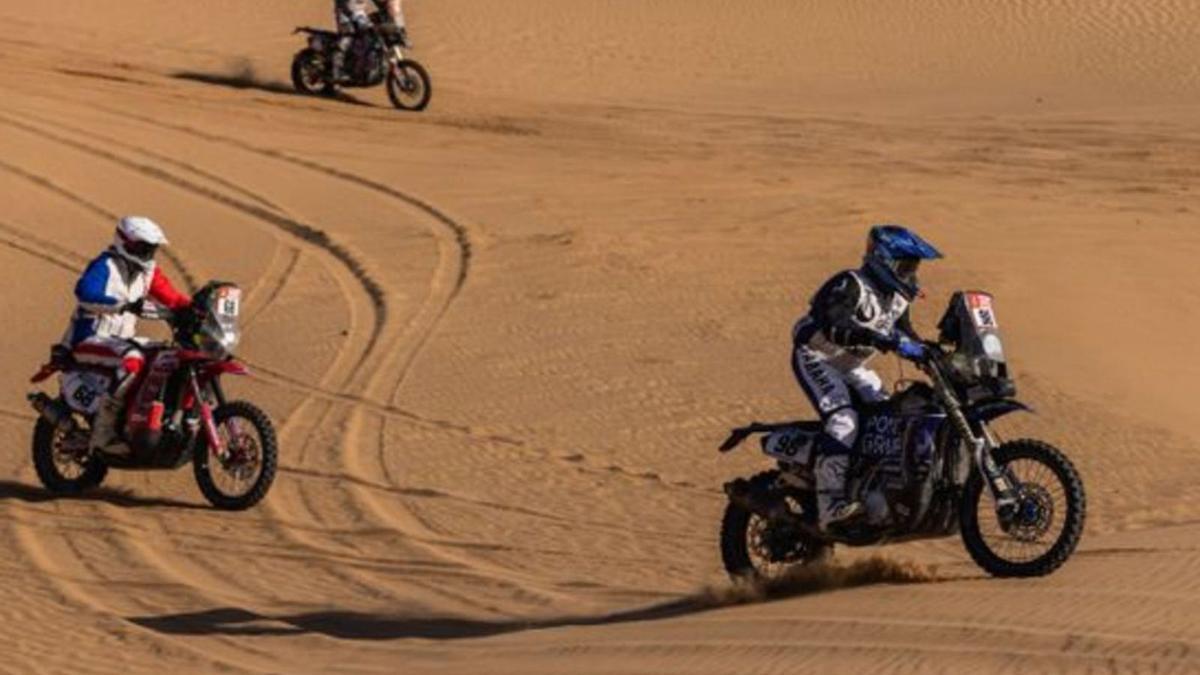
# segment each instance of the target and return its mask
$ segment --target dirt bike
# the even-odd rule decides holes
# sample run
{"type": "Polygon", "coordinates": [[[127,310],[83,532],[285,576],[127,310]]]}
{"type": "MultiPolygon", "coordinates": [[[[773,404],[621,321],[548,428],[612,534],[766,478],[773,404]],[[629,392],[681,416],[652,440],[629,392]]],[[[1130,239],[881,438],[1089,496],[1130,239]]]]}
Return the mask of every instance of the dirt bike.
{"type": "Polygon", "coordinates": [[[339,87],[374,87],[386,82],[388,96],[394,106],[400,110],[421,111],[428,106],[432,93],[431,81],[427,71],[419,62],[406,58],[402,49],[404,41],[398,29],[380,13],[371,14],[372,29],[356,33],[345,57],[344,66],[345,78],[335,81],[333,77],[333,61],[340,36],[337,32],[308,27],[299,27],[293,32],[307,34],[308,46],[294,55],[291,71],[293,86],[302,94],[329,96],[336,94],[339,87]]]}
{"type": "Polygon", "coordinates": [[[902,381],[896,394],[883,403],[859,407],[861,427],[847,474],[847,494],[864,504],[864,515],[850,524],[823,530],[818,524],[814,469],[822,423],[815,421],[752,425],[735,429],[719,449],[727,453],[751,435],[762,434],[762,451],[777,462],[777,469],[725,484],[728,501],[721,528],[721,553],[726,570],[734,578],[773,578],[794,567],[823,561],[837,544],[860,546],[959,535],[973,560],[989,574],[1000,577],[1026,577],[1050,574],[1069,558],[1082,536],[1086,505],[1082,481],[1074,466],[1060,450],[1038,440],[1002,441],[988,425],[1002,416],[1031,409],[1016,400],[990,295],[976,291],[954,293],[939,326],[939,340],[924,342],[929,356],[918,364],[930,382],[902,381]]]}
{"type": "Polygon", "coordinates": [[[248,401],[227,401],[220,381],[223,375],[248,375],[248,369],[231,356],[239,341],[240,288],[232,284],[211,282],[193,296],[192,308],[175,314],[147,306],[146,316],[167,319],[174,334],[172,342],[140,342],[147,363],[133,383],[117,427],[120,442],[100,452],[90,449],[91,426],[104,393],[109,390],[113,372],[75,362],[69,349],[59,346],[53,347],[51,358],[31,380],[36,385],[59,373],[60,393],[56,398],[37,390],[27,397],[38,414],[32,444],[33,465],[41,482],[52,494],[77,495],[100,485],[110,469],[139,470],[173,470],[191,462],[200,491],[213,506],[227,510],[244,510],[258,503],[267,493],[277,472],[278,454],[276,435],[269,415],[248,401]]]}

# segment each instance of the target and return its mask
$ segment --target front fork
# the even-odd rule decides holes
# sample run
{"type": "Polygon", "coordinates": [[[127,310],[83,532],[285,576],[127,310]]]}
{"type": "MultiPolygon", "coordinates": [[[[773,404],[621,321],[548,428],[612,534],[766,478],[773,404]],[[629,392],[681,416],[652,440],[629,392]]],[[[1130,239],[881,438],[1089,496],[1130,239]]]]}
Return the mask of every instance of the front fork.
{"type": "MultiPolygon", "coordinates": [[[[976,434],[958,401],[948,395],[942,395],[942,401],[961,438],[971,447],[974,464],[980,472],[995,501],[997,514],[1004,527],[1010,521],[1017,504],[1018,487],[1004,469],[996,463],[993,453],[998,443],[985,424],[980,424],[980,434],[976,434]]],[[[938,387],[938,391],[943,391],[942,387],[938,387]]]]}
{"type": "MultiPolygon", "coordinates": [[[[997,445],[996,441],[985,425],[981,425],[982,433],[982,438],[969,437],[974,450],[976,466],[978,466],[991,491],[997,506],[997,510],[1001,515],[1003,520],[1011,515],[1010,511],[1015,505],[1017,501],[1017,486],[1006,471],[995,462],[993,452],[997,445]]],[[[963,417],[960,410],[959,416],[963,417]]]]}
{"type": "Polygon", "coordinates": [[[214,409],[202,391],[198,377],[193,373],[189,379],[192,397],[199,412],[209,452],[220,459],[224,459],[228,455],[228,450],[218,431],[215,420],[214,409]]]}
{"type": "MultiPolygon", "coordinates": [[[[198,377],[194,375],[190,378],[192,395],[198,407],[205,435],[210,453],[223,463],[228,460],[230,455],[230,443],[234,448],[241,447],[241,430],[231,421],[225,425],[230,442],[228,445],[222,439],[215,420],[215,408],[204,394],[198,377]]],[[[219,379],[215,377],[205,384],[212,392],[216,400],[216,407],[224,406],[227,401],[219,379]]]]}

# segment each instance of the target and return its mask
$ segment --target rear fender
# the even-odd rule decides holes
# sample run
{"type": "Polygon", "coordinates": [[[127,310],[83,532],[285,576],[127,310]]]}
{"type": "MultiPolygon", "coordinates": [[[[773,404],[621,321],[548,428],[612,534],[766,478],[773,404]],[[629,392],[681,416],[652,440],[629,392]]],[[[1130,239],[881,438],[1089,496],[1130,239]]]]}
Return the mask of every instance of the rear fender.
{"type": "Polygon", "coordinates": [[[306,28],[296,30],[302,32],[306,35],[306,40],[308,48],[319,53],[325,53],[334,48],[340,38],[339,34],[332,32],[306,28]]]}
{"type": "Polygon", "coordinates": [[[725,453],[734,449],[750,436],[757,433],[770,433],[785,428],[819,423],[796,421],[783,423],[765,423],[753,422],[749,425],[731,430],[730,435],[719,447],[720,453],[725,453]]]}
{"type": "Polygon", "coordinates": [[[55,364],[51,363],[48,363],[43,365],[37,373],[32,376],[29,383],[36,384],[46,381],[55,374],[61,371],[61,368],[55,364]]]}

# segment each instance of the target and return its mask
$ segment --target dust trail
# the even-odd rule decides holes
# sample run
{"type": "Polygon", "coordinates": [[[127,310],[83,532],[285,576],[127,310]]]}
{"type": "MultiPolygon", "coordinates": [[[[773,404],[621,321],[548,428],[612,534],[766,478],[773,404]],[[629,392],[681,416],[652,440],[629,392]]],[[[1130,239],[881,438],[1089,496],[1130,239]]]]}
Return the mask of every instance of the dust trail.
{"type": "Polygon", "coordinates": [[[693,601],[698,605],[714,608],[777,600],[835,590],[882,584],[907,584],[932,583],[945,580],[930,566],[877,555],[847,564],[832,563],[798,568],[781,577],[767,580],[761,579],[742,581],[729,586],[708,588],[694,596],[693,601]]]}
{"type": "Polygon", "coordinates": [[[279,80],[262,77],[251,60],[245,57],[241,57],[230,61],[221,72],[180,71],[170,74],[174,78],[239,89],[253,89],[279,93],[292,94],[296,93],[290,84],[279,80]]]}

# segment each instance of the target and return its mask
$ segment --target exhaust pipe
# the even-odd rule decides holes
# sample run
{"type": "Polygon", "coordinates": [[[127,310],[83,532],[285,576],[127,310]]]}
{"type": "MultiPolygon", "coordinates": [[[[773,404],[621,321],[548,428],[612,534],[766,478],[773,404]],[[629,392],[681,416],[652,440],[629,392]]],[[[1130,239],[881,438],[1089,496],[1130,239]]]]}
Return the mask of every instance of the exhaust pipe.
{"type": "Polygon", "coordinates": [[[61,399],[53,399],[43,392],[29,393],[27,398],[32,407],[41,417],[55,428],[64,429],[74,423],[72,412],[61,399]]]}

